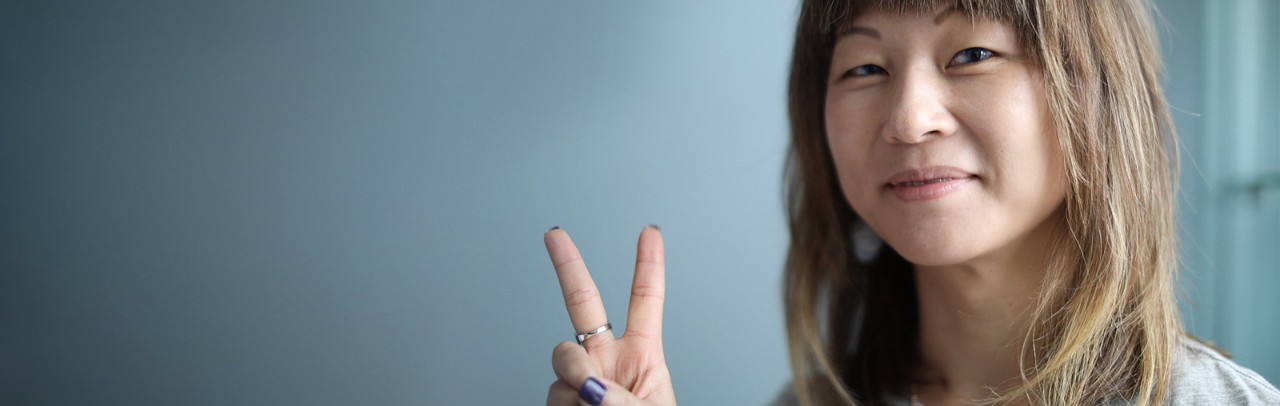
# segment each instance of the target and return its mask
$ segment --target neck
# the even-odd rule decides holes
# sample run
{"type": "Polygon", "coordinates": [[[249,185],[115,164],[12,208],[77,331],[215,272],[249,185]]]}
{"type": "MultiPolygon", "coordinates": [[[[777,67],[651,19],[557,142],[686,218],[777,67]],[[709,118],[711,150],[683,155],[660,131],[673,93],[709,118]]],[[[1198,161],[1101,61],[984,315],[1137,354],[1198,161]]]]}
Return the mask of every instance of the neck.
{"type": "MultiPolygon", "coordinates": [[[[971,264],[937,267],[915,266],[920,317],[920,340],[922,363],[920,371],[920,398],[924,404],[971,404],[974,400],[992,398],[993,390],[1002,391],[1021,381],[1020,357],[1023,353],[1023,340],[1029,328],[1031,315],[1044,274],[1044,254],[1048,248],[1046,241],[1024,241],[1020,246],[1008,251],[1015,253],[996,260],[988,259],[971,264]]],[[[1028,365],[1033,362],[1028,354],[1028,365]]]]}

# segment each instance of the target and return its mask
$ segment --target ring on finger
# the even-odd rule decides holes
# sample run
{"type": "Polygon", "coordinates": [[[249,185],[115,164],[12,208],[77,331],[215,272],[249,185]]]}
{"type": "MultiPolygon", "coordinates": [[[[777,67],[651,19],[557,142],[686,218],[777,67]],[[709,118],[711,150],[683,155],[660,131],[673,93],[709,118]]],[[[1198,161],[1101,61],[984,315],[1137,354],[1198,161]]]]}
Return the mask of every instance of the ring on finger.
{"type": "Polygon", "coordinates": [[[576,337],[575,337],[578,344],[581,345],[588,339],[598,334],[603,333],[612,329],[611,323],[607,322],[605,324],[597,328],[587,332],[583,333],[577,333],[576,337]]]}

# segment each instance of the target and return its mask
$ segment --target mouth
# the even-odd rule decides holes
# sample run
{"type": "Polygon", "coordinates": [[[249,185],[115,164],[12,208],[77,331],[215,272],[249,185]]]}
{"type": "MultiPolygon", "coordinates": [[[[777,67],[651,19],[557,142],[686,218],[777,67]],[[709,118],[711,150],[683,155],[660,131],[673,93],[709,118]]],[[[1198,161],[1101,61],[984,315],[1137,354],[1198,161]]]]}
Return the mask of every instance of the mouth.
{"type": "Polygon", "coordinates": [[[925,167],[927,168],[913,169],[900,172],[889,178],[884,186],[894,195],[904,201],[922,201],[940,198],[958,190],[971,181],[979,179],[977,175],[953,167],[925,167]]]}
{"type": "Polygon", "coordinates": [[[945,177],[943,178],[929,179],[914,181],[907,181],[896,183],[888,185],[891,187],[899,187],[920,186],[930,184],[947,182],[955,180],[956,178],[945,177]]]}

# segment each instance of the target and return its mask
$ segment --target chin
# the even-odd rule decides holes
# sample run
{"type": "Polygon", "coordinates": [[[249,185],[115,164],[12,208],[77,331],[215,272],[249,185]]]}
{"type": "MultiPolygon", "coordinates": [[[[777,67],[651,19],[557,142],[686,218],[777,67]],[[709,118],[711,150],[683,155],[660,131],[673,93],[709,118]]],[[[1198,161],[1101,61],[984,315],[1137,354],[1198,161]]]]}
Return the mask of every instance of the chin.
{"type": "Polygon", "coordinates": [[[927,240],[923,241],[886,241],[887,245],[893,248],[896,252],[910,263],[921,266],[942,266],[958,264],[972,260],[975,256],[966,244],[956,241],[927,240]]]}

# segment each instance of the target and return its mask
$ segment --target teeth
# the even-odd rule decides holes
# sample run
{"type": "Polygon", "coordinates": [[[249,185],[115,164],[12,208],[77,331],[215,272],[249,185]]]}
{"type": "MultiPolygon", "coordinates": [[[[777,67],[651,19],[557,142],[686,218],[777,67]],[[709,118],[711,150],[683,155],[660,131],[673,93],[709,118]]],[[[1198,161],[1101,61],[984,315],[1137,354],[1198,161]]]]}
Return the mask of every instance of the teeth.
{"type": "Polygon", "coordinates": [[[901,183],[900,185],[905,186],[921,186],[927,184],[943,182],[952,180],[952,178],[941,178],[937,179],[933,179],[920,181],[910,181],[901,183]]]}

